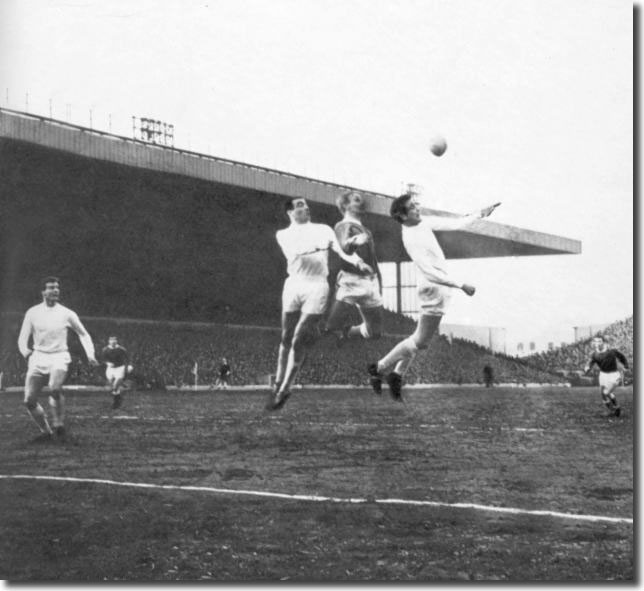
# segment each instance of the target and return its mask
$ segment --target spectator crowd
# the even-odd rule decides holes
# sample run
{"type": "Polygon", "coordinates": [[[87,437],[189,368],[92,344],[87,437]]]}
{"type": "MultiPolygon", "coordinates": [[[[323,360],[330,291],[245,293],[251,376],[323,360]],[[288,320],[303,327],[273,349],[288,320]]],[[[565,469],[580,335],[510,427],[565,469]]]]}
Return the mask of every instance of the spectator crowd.
{"type": "MultiPolygon", "coordinates": [[[[106,344],[108,336],[115,335],[130,354],[130,363],[134,366],[133,375],[140,387],[155,388],[191,386],[195,384],[206,385],[215,383],[221,358],[226,356],[232,366],[232,385],[267,384],[275,368],[279,336],[278,328],[190,323],[94,319],[84,319],[85,325],[93,338],[98,352],[106,344]]],[[[509,383],[556,383],[564,380],[549,372],[548,368],[535,368],[524,360],[494,353],[474,343],[436,335],[427,350],[420,352],[406,379],[410,383],[483,383],[483,368],[487,365],[494,368],[495,381],[509,383]]],[[[378,358],[399,340],[399,334],[409,333],[414,324],[411,320],[387,313],[384,325],[392,336],[383,336],[380,340],[348,342],[339,350],[334,336],[322,336],[314,347],[297,380],[303,384],[338,384],[365,385],[369,383],[365,369],[368,362],[378,358]]],[[[3,339],[2,367],[5,386],[22,385],[27,365],[15,347],[20,319],[14,319],[3,339]]],[[[103,368],[93,368],[84,363],[82,347],[72,332],[69,345],[73,360],[68,379],[69,384],[103,385],[103,368]]]]}
{"type": "MultiPolygon", "coordinates": [[[[524,358],[527,363],[540,370],[553,372],[563,376],[567,376],[581,373],[589,360],[592,353],[592,337],[584,339],[549,351],[535,354],[524,358]]],[[[634,357],[633,352],[633,315],[623,320],[613,323],[597,333],[603,336],[608,348],[613,348],[622,352],[628,360],[629,366],[626,376],[628,381],[632,379],[634,357]]]]}

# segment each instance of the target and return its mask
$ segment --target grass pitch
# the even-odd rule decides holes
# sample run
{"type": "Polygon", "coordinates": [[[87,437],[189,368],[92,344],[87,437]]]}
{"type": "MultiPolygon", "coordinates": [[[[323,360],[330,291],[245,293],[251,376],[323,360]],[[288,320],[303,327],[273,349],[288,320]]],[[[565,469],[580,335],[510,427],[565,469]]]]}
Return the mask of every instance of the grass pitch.
{"type": "Polygon", "coordinates": [[[634,578],[633,523],[604,521],[604,517],[633,518],[633,413],[631,388],[617,391],[624,412],[620,418],[608,417],[596,389],[436,388],[407,390],[405,405],[392,402],[386,393],[380,398],[365,390],[306,390],[295,392],[281,413],[264,412],[265,392],[129,393],[121,410],[111,411],[108,393],[67,392],[69,440],[45,445],[29,443],[38,432],[21,405],[21,393],[2,394],[3,429],[0,433],[0,474],[95,479],[105,482],[0,479],[0,578],[15,581],[278,581],[600,581],[634,578]],[[123,487],[113,483],[190,486],[218,491],[123,487]],[[385,504],[385,500],[432,501],[439,505],[385,504]],[[303,498],[238,494],[234,491],[280,493],[303,498]],[[494,512],[491,508],[520,508],[517,514],[494,512]],[[308,500],[314,495],[336,498],[338,502],[308,500]]]}

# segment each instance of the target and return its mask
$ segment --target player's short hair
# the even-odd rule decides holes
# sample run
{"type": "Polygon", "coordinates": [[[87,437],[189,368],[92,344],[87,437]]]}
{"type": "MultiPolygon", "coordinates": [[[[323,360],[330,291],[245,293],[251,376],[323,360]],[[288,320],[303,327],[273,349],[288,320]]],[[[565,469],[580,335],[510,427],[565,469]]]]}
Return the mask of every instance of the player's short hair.
{"type": "Polygon", "coordinates": [[[40,282],[40,290],[43,291],[46,289],[46,285],[49,283],[56,283],[60,284],[61,283],[59,278],[54,276],[47,276],[43,278],[42,278],[40,282]]]}
{"type": "Polygon", "coordinates": [[[114,339],[118,340],[118,337],[115,335],[112,335],[108,336],[108,341],[112,339],[114,339]]]}
{"type": "Polygon", "coordinates": [[[301,199],[305,200],[305,198],[301,196],[295,196],[297,197],[292,197],[288,199],[284,202],[284,208],[286,213],[295,209],[294,202],[296,200],[301,199]]]}
{"type": "Polygon", "coordinates": [[[390,207],[390,215],[393,219],[402,224],[403,220],[402,216],[406,215],[408,212],[408,205],[409,201],[413,198],[414,194],[409,191],[405,193],[394,199],[390,207]]]}
{"type": "Polygon", "coordinates": [[[353,189],[349,189],[340,194],[336,199],[336,205],[341,214],[345,215],[344,214],[350,198],[354,194],[362,195],[359,191],[353,189]]]}

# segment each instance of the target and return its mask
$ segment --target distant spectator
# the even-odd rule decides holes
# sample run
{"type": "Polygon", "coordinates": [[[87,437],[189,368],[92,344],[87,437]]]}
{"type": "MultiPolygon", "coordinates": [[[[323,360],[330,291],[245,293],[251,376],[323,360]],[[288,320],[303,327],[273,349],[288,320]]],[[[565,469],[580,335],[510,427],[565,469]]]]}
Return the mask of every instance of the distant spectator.
{"type": "Polygon", "coordinates": [[[494,379],[494,375],[493,368],[489,365],[485,365],[483,369],[483,375],[485,387],[489,388],[493,386],[494,379]]]}
{"type": "Polygon", "coordinates": [[[221,361],[218,372],[216,383],[216,387],[220,389],[226,389],[229,387],[229,383],[232,372],[231,373],[231,368],[225,356],[221,361]]]}

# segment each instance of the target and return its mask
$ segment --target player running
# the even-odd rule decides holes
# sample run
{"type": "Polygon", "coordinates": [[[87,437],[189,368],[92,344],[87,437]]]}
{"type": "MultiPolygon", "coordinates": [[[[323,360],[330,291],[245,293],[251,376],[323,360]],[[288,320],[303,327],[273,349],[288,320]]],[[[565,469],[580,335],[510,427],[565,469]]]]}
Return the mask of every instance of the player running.
{"type": "Polygon", "coordinates": [[[602,336],[598,335],[592,339],[592,343],[593,351],[584,371],[587,374],[595,364],[599,369],[599,380],[600,394],[604,404],[613,415],[619,417],[621,413],[621,408],[618,403],[614,393],[617,386],[624,383],[624,373],[628,366],[627,358],[619,351],[612,348],[608,348],[602,336]]]}
{"type": "Polygon", "coordinates": [[[338,242],[346,254],[356,253],[372,268],[371,272],[360,271],[352,264],[342,260],[340,271],[337,276],[335,297],[327,322],[326,331],[337,333],[339,346],[348,339],[356,338],[375,339],[381,337],[383,312],[382,289],[382,281],[377,260],[373,235],[361,222],[366,209],[366,203],[362,195],[354,190],[349,190],[339,196],[336,202],[343,218],[334,228],[338,242]],[[355,326],[343,324],[353,307],[357,307],[363,322],[355,326]]]}
{"type": "Polygon", "coordinates": [[[60,291],[60,282],[58,278],[50,276],[42,280],[41,287],[43,302],[28,309],[24,317],[18,340],[18,346],[21,353],[29,362],[25,380],[24,402],[29,413],[40,429],[41,434],[35,441],[47,441],[52,439],[54,431],[61,440],[65,438],[63,384],[66,378],[71,358],[67,344],[68,329],[75,331],[78,335],[89,362],[93,367],[98,365],[92,340],[76,313],[59,303],[60,291]],[[38,401],[38,395],[48,383],[51,392],[49,401],[52,417],[53,431],[49,424],[44,410],[38,401]],[[30,336],[33,340],[33,348],[29,348],[30,336]]]}
{"type": "Polygon", "coordinates": [[[275,388],[266,406],[266,410],[277,410],[283,407],[290,395],[290,386],[304,359],[306,350],[312,343],[312,337],[326,308],[329,289],[328,280],[328,252],[331,248],[345,261],[354,264],[359,271],[367,274],[374,272],[357,254],[347,255],[340,246],[332,229],[328,225],[312,223],[308,204],[304,198],[297,197],[288,200],[284,206],[290,221],[290,226],[276,233],[276,239],[286,259],[288,276],[283,286],[282,303],[281,338],[278,357],[275,388]]]}
{"type": "Polygon", "coordinates": [[[368,371],[373,389],[379,395],[382,390],[383,371],[393,365],[393,371],[387,374],[386,378],[393,400],[402,401],[402,378],[414,359],[419,349],[426,349],[432,337],[437,330],[449,300],[452,289],[460,289],[470,296],[474,295],[475,287],[452,278],[445,270],[445,259],[444,254],[434,234],[434,230],[455,230],[465,227],[477,219],[489,216],[498,204],[486,208],[472,214],[452,218],[439,216],[422,216],[420,206],[413,192],[408,192],[395,199],[390,208],[390,216],[402,225],[402,238],[405,249],[419,272],[418,293],[420,304],[420,314],[415,332],[410,336],[399,343],[379,361],[369,364],[368,371]]]}
{"type": "Polygon", "coordinates": [[[122,404],[122,386],[127,372],[128,356],[126,349],[119,344],[117,336],[110,336],[108,339],[108,345],[102,349],[101,356],[102,360],[106,363],[106,369],[105,374],[112,397],[112,409],[118,409],[122,404]]]}

